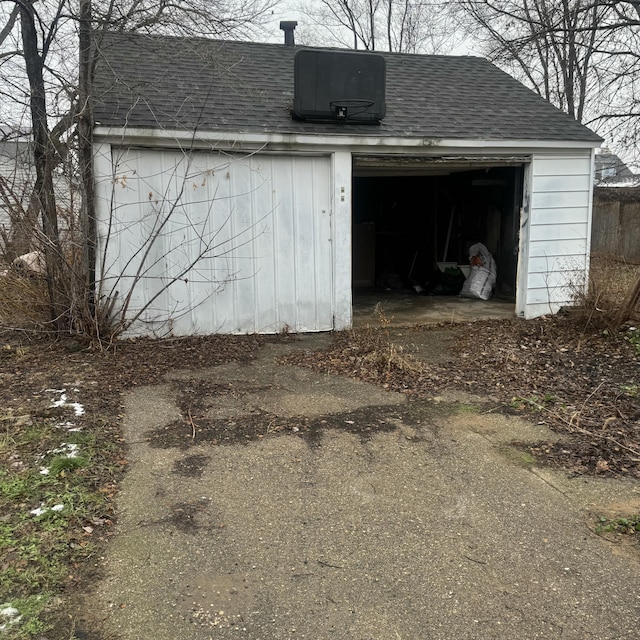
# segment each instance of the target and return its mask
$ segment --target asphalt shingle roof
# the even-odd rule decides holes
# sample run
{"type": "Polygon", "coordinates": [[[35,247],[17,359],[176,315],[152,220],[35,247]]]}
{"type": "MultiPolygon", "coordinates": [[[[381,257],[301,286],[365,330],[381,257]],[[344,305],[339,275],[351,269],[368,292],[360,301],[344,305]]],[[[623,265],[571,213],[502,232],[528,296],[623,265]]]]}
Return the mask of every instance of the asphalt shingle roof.
{"type": "Polygon", "coordinates": [[[470,56],[436,56],[383,53],[386,63],[386,115],[380,125],[299,122],[291,119],[294,85],[294,55],[299,48],[285,45],[116,33],[107,33],[99,46],[101,55],[96,71],[94,119],[99,125],[192,130],[217,131],[417,137],[434,139],[600,141],[599,136],[550,104],[507,74],[484,59],[470,56]]]}

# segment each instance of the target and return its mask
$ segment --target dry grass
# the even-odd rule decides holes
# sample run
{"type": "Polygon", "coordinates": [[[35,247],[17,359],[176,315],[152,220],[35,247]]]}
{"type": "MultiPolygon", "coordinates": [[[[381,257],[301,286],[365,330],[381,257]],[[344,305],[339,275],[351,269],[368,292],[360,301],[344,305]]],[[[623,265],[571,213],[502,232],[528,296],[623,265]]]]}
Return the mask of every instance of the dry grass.
{"type": "Polygon", "coordinates": [[[389,329],[393,319],[386,316],[379,303],[373,311],[379,326],[370,326],[358,331],[353,331],[351,337],[352,357],[359,361],[359,365],[367,369],[372,369],[386,372],[388,374],[397,371],[404,373],[422,373],[425,367],[424,363],[416,359],[413,355],[406,352],[403,346],[396,344],[391,337],[389,329]]]}
{"type": "Polygon", "coordinates": [[[576,306],[572,313],[576,315],[576,319],[585,325],[601,329],[613,330],[618,328],[620,320],[620,313],[624,300],[640,275],[640,265],[627,263],[608,256],[598,255],[592,255],[589,282],[589,288],[587,294],[581,291],[576,293],[576,306]]]}
{"type": "Polygon", "coordinates": [[[18,329],[32,331],[45,329],[47,325],[49,310],[45,278],[28,276],[8,270],[5,275],[0,276],[0,328],[9,329],[18,329]]]}

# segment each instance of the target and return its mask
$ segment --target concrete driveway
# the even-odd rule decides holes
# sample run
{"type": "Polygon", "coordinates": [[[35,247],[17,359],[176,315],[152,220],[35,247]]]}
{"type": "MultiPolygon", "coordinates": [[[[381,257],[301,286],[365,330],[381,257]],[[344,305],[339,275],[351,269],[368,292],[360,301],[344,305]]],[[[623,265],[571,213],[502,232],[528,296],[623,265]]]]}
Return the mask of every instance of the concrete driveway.
{"type": "Polygon", "coordinates": [[[133,390],[127,399],[125,431],[130,447],[130,469],[120,495],[118,531],[105,559],[106,577],[86,604],[96,625],[102,624],[109,637],[125,640],[232,639],[267,640],[557,638],[568,640],[637,638],[640,615],[640,549],[609,542],[592,533],[592,516],[608,508],[640,509],[638,484],[581,478],[567,479],[563,474],[537,468],[507,442],[548,436],[541,427],[513,418],[483,412],[479,399],[445,397],[419,402],[361,383],[276,364],[277,357],[289,349],[313,347],[327,338],[310,336],[290,345],[267,345],[253,364],[229,364],[202,372],[176,372],[166,384],[133,390]],[[176,406],[180,389],[197,379],[212,381],[233,391],[210,399],[211,416],[238,422],[266,415],[264,437],[244,443],[207,442],[176,406]],[[160,446],[148,435],[179,421],[189,429],[181,444],[160,446]],[[294,426],[297,420],[321,426],[312,438],[294,426]],[[288,426],[281,431],[271,430],[278,419],[288,426]]]}

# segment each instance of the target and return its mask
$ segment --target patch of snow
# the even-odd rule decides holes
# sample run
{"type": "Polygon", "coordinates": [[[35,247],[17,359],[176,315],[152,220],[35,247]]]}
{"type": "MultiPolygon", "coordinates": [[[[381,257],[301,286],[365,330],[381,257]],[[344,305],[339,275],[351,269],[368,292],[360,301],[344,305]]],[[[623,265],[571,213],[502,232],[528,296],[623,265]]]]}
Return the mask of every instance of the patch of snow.
{"type": "MultiPolygon", "coordinates": [[[[80,427],[76,426],[74,422],[66,421],[68,422],[61,423],[56,425],[57,428],[65,429],[69,432],[77,432],[82,431],[82,427],[80,427]]],[[[84,413],[84,408],[83,411],[84,413]]]]}
{"type": "Polygon", "coordinates": [[[64,454],[68,458],[73,458],[79,456],[79,448],[77,444],[73,443],[64,443],[59,447],[50,451],[50,453],[57,454],[64,454]]]}
{"type": "Polygon", "coordinates": [[[70,404],[74,409],[75,415],[78,416],[84,415],[85,411],[84,406],[81,404],[77,402],[70,403],[70,404]]]}
{"type": "MultiPolygon", "coordinates": [[[[63,407],[68,405],[72,407],[76,416],[81,416],[85,414],[85,410],[84,406],[80,403],[76,402],[68,402],[68,397],[66,393],[66,388],[62,389],[46,389],[45,392],[60,394],[59,400],[54,400],[51,406],[51,408],[63,407]]],[[[74,388],[74,391],[77,392],[80,390],[74,388]]]]}
{"type": "Polygon", "coordinates": [[[49,475],[50,471],[49,469],[45,467],[41,467],[39,471],[40,475],[49,475]]]}
{"type": "Polygon", "coordinates": [[[15,624],[19,622],[22,616],[20,614],[19,610],[9,605],[0,605],[0,617],[5,618],[6,622],[0,624],[0,632],[4,632],[9,626],[15,624]]]}
{"type": "Polygon", "coordinates": [[[51,406],[52,407],[61,407],[66,405],[67,403],[67,397],[66,393],[61,393],[60,399],[55,401],[54,400],[51,406]]]}
{"type": "Polygon", "coordinates": [[[37,517],[43,515],[49,511],[53,511],[57,512],[64,509],[64,504],[57,504],[52,507],[44,507],[41,503],[40,507],[34,509],[30,511],[30,515],[31,514],[37,517]]]}

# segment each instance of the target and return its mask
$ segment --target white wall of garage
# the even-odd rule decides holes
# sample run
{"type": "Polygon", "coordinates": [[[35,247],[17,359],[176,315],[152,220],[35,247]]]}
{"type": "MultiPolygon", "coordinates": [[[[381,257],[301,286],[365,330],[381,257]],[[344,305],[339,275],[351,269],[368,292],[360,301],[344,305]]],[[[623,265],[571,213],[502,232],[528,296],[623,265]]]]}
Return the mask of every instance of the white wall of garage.
{"type": "Polygon", "coordinates": [[[518,312],[525,317],[530,318],[555,312],[560,308],[574,303],[577,295],[583,290],[588,276],[592,202],[592,175],[593,159],[591,150],[574,150],[570,152],[534,153],[528,174],[530,198],[523,209],[521,224],[520,258],[518,284],[518,312]]]}

